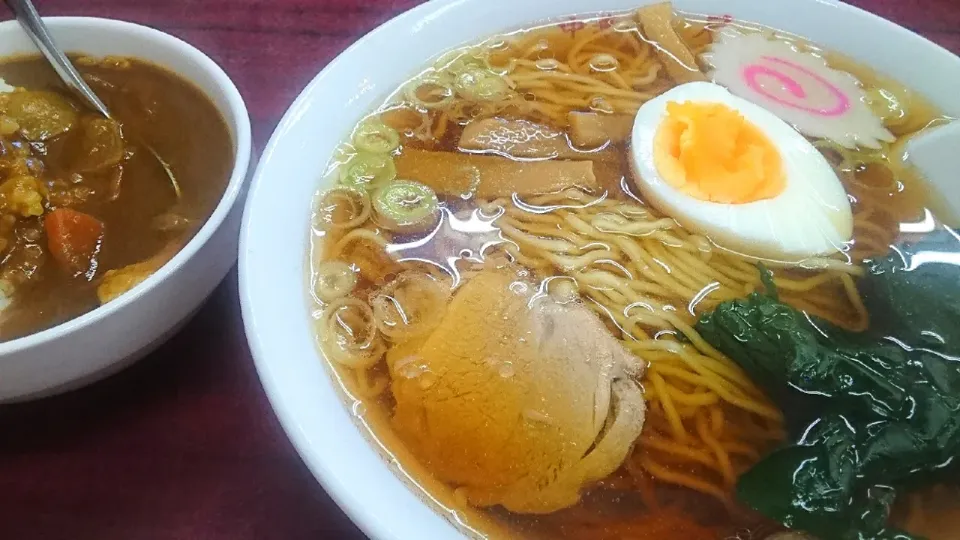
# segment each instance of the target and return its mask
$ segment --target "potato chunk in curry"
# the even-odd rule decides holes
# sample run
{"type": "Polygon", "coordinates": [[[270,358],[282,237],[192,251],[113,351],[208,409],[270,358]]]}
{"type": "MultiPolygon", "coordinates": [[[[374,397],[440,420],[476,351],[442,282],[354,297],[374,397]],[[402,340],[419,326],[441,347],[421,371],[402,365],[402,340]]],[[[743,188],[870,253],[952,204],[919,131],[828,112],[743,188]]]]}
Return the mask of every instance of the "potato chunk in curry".
{"type": "Polygon", "coordinates": [[[101,304],[110,302],[128,291],[146,279],[162,266],[163,261],[149,259],[145,261],[132,264],[119,269],[107,271],[101,283],[97,288],[97,295],[101,304]]]}
{"type": "Polygon", "coordinates": [[[24,217],[39,216],[43,214],[44,208],[45,189],[36,178],[27,176],[16,176],[7,179],[0,184],[0,212],[24,217]]]}
{"type": "Polygon", "coordinates": [[[78,110],[68,99],[57,93],[49,91],[17,91],[3,95],[0,101],[0,109],[8,116],[16,121],[24,138],[30,141],[44,141],[57,136],[71,129],[78,120],[78,110]]]}

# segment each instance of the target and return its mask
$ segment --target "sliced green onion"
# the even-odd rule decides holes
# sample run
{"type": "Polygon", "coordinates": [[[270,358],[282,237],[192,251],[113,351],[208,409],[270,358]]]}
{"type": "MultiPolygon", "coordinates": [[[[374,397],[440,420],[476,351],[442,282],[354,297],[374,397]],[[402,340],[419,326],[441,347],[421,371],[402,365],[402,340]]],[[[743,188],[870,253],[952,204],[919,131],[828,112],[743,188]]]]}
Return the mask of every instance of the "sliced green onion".
{"type": "Polygon", "coordinates": [[[368,190],[374,187],[383,185],[396,177],[396,168],[392,156],[385,154],[361,152],[352,157],[348,162],[341,166],[340,173],[340,180],[342,185],[363,190],[368,190]]]}
{"type": "Polygon", "coordinates": [[[455,93],[449,85],[438,77],[428,77],[415,81],[405,88],[405,95],[406,99],[415,105],[429,110],[443,107],[453,101],[455,93]]]}
{"type": "Polygon", "coordinates": [[[385,124],[378,118],[371,118],[359,124],[356,129],[352,137],[353,143],[359,150],[371,153],[389,153],[397,149],[400,144],[400,137],[398,132],[385,124]]]}
{"type": "Polygon", "coordinates": [[[357,272],[346,263],[339,261],[325,261],[317,266],[314,272],[314,293],[319,300],[327,302],[346,296],[354,290],[358,282],[357,272]]]}
{"type": "Polygon", "coordinates": [[[369,195],[363,190],[346,186],[336,186],[319,195],[316,201],[313,216],[314,227],[319,230],[326,231],[353,228],[363,224],[371,215],[371,203],[369,195]]]}
{"type": "Polygon", "coordinates": [[[458,75],[454,86],[458,93],[466,99],[480,102],[495,101],[503,101],[509,97],[510,89],[506,81],[499,75],[486,69],[475,68],[464,71],[458,75]]]}
{"type": "Polygon", "coordinates": [[[432,188],[418,182],[406,180],[397,180],[380,189],[374,196],[373,206],[376,213],[377,223],[386,228],[397,232],[410,233],[422,231],[429,228],[435,223],[439,208],[439,202],[436,194],[432,188]]]}
{"type": "Polygon", "coordinates": [[[445,70],[455,76],[471,71],[475,71],[485,69],[484,58],[485,55],[468,52],[460,56],[448,64],[445,70]]]}
{"type": "Polygon", "coordinates": [[[360,370],[369,368],[376,364],[385,352],[385,348],[376,327],[372,310],[364,301],[350,297],[343,297],[330,302],[321,314],[317,324],[319,343],[325,355],[334,361],[349,368],[360,370]]]}

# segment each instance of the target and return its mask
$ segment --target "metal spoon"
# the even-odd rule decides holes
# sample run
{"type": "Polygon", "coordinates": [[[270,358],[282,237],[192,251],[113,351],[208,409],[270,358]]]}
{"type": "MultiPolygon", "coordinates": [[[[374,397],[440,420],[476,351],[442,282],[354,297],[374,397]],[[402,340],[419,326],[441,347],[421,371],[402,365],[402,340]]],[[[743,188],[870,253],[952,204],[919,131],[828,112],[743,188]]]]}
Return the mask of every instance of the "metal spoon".
{"type": "MultiPolygon", "coordinates": [[[[3,0],[13,12],[18,22],[56,72],[64,84],[87,104],[90,108],[95,110],[108,119],[115,120],[105,105],[88,85],[64,53],[57,46],[31,0],[3,0]]],[[[142,143],[162,167],[169,179],[178,199],[181,195],[181,189],[170,166],[150,145],[142,143]]]]}

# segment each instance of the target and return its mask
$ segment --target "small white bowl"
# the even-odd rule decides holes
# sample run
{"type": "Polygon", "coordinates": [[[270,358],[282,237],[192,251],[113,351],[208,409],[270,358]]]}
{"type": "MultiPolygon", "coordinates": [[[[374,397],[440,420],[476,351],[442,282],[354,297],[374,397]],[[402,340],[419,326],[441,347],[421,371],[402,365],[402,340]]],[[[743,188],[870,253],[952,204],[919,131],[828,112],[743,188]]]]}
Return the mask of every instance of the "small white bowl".
{"type": "MultiPolygon", "coordinates": [[[[219,66],[199,50],[177,38],[154,29],[123,21],[77,17],[44,18],[59,46],[69,52],[81,52],[97,56],[118,55],[143,59],[164,67],[190,81],[205,93],[218,108],[231,132],[235,160],[228,185],[216,208],[195,236],[171,261],[128,293],[105,305],[50,329],[0,344],[0,402],[29,399],[64,391],[104,376],[147,354],[175,332],[199,307],[235,263],[241,213],[239,205],[251,156],[250,122],[244,102],[234,84],[219,66]]],[[[36,48],[14,20],[0,23],[0,57],[37,53],[36,48]]]]}
{"type": "MultiPolygon", "coordinates": [[[[346,407],[314,343],[306,285],[306,270],[311,201],[330,155],[362,116],[370,112],[397,86],[427,65],[430,58],[458,45],[542,21],[577,14],[630,10],[657,0],[433,0],[391,20],[350,47],[320,73],[291,106],[267,146],[251,185],[241,236],[240,293],[247,334],[262,383],[285,430],[309,468],[346,513],[373,539],[460,538],[460,534],[441,516],[423,502],[429,498],[404,484],[401,472],[372,445],[346,407]]],[[[919,36],[871,14],[833,0],[676,0],[675,7],[686,12],[731,16],[798,34],[873,66],[911,85],[952,116],[960,116],[956,90],[960,85],[960,59],[919,36]]]]}

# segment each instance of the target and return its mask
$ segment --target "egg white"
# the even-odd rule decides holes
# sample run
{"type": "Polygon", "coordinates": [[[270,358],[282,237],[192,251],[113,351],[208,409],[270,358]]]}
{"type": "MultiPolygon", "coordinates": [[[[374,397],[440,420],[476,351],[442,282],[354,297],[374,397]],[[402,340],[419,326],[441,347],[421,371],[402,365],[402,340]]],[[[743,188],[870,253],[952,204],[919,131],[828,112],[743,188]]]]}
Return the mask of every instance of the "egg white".
{"type": "Polygon", "coordinates": [[[795,129],[767,110],[732,94],[724,88],[712,83],[694,82],[679,86],[646,103],[640,108],[633,127],[630,156],[636,185],[651,204],[692,232],[704,235],[721,247],[751,256],[783,261],[797,261],[807,258],[831,254],[843,249],[852,236],[853,224],[850,202],[842,185],[827,160],[795,129]],[[738,112],[767,136],[781,155],[785,176],[785,189],[778,195],[769,199],[743,204],[728,204],[700,200],[673,187],[661,177],[654,162],[654,137],[666,113],[667,103],[680,102],[720,103],[738,112]]]}

